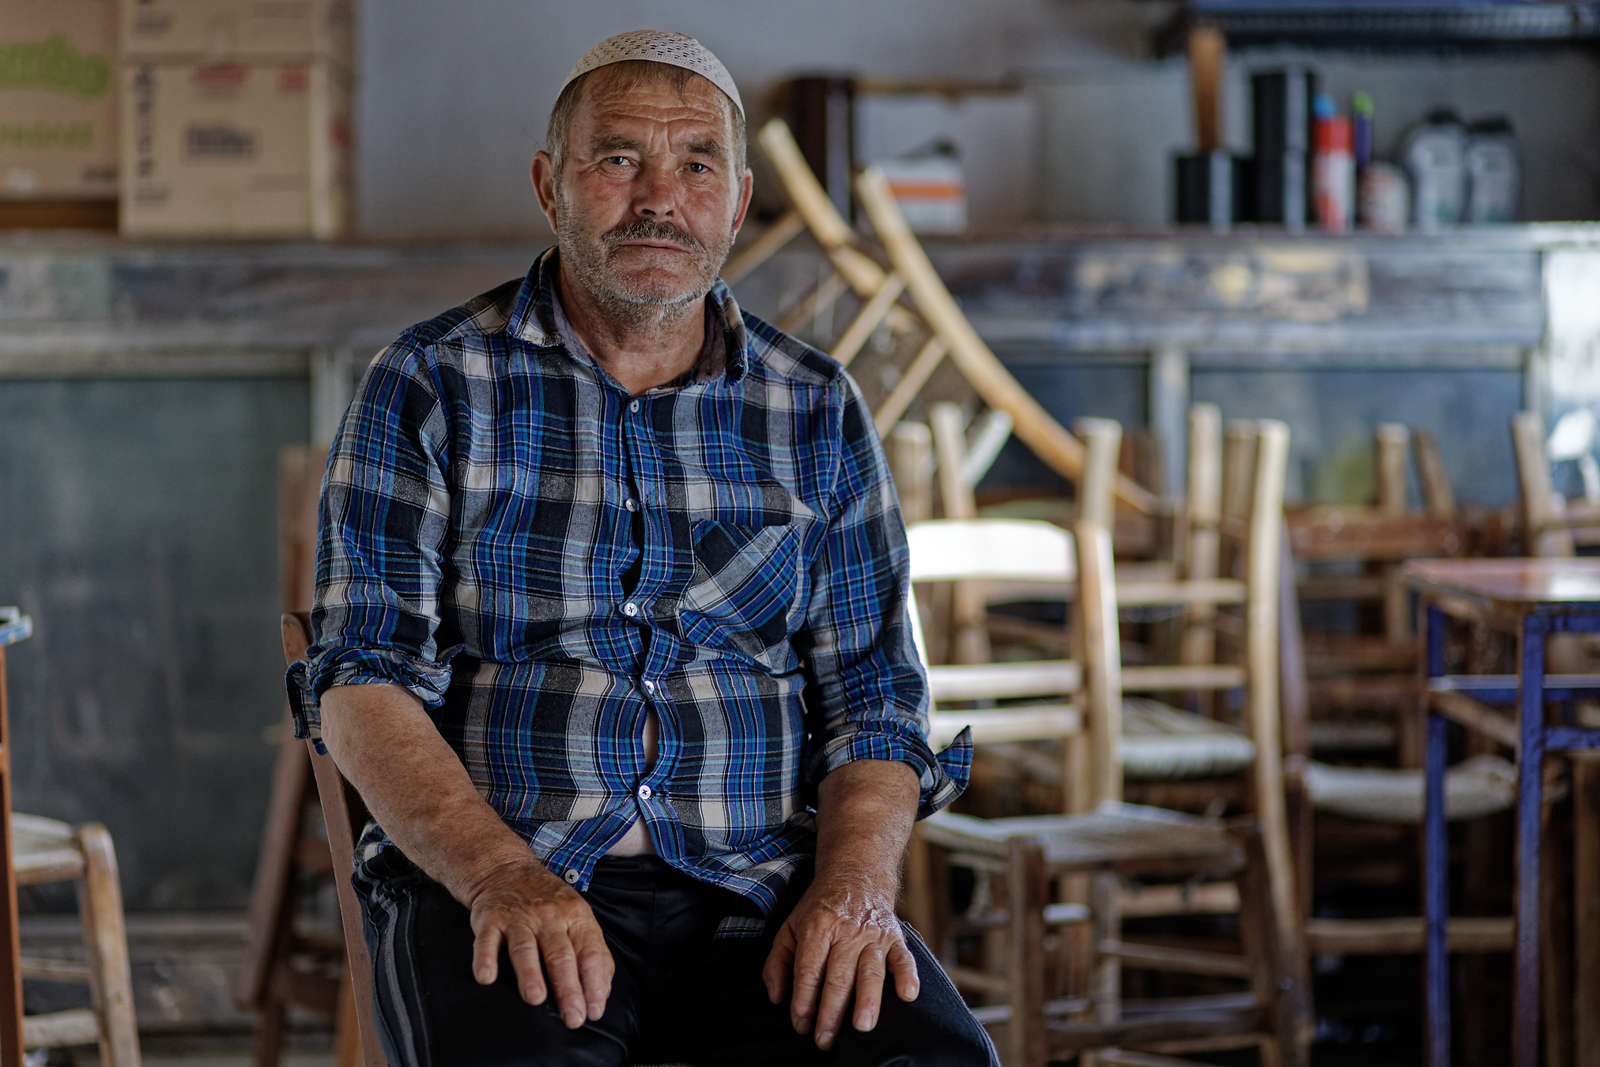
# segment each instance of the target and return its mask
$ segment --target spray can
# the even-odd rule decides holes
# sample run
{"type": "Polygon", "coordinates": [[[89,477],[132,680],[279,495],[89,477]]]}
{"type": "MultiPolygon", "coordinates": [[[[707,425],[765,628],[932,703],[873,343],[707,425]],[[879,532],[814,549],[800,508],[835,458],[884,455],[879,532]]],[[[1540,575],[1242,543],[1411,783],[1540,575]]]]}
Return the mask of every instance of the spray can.
{"type": "Polygon", "coordinates": [[[1358,182],[1361,175],[1372,162],[1372,124],[1374,112],[1374,105],[1371,95],[1365,92],[1355,92],[1352,97],[1351,106],[1353,133],[1353,152],[1358,182]]]}
{"type": "Polygon", "coordinates": [[[1347,232],[1351,226],[1354,206],[1355,174],[1352,127],[1349,118],[1338,115],[1332,97],[1319,94],[1314,105],[1315,120],[1313,127],[1313,180],[1314,202],[1318,221],[1324,232],[1347,232]]]}

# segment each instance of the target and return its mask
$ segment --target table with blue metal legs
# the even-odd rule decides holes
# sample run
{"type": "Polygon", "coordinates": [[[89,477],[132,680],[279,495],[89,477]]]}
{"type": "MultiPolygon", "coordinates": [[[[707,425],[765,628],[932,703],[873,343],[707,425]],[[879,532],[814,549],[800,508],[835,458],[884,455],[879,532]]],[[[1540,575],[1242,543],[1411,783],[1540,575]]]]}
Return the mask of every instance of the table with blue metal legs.
{"type": "Polygon", "coordinates": [[[1425,605],[1426,739],[1425,867],[1427,1037],[1429,1067],[1448,1067],[1450,1060],[1449,974],[1446,936],[1449,896],[1444,787],[1448,722],[1453,721],[1514,744],[1518,753],[1515,864],[1515,926],[1512,1052],[1514,1067],[1537,1067],[1540,1028],[1540,882],[1542,789],[1544,756],[1600,749],[1600,731],[1573,724],[1573,700],[1600,694],[1600,675],[1546,675],[1547,638],[1561,633],[1600,633],[1600,559],[1417,560],[1404,565],[1403,574],[1425,605]],[[1449,617],[1483,623],[1517,637],[1517,675],[1450,675],[1445,672],[1445,630],[1449,617]],[[1514,718],[1494,706],[1513,706],[1514,718]]]}

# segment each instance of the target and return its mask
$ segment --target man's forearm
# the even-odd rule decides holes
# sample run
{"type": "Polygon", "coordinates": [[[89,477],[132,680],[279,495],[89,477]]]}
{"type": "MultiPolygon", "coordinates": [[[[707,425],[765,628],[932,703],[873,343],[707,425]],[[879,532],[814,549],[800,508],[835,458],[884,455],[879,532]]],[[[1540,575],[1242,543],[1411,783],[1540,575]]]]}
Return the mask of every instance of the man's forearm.
{"type": "Polygon", "coordinates": [[[331,688],[322,695],[323,740],[340,769],[360,793],[381,826],[404,854],[469,907],[475,892],[490,871],[507,863],[538,862],[524,841],[512,831],[480,795],[458,757],[442,737],[417,698],[401,686],[387,684],[366,684],[331,688]]]}
{"type": "Polygon", "coordinates": [[[846,764],[826,776],[819,787],[817,814],[817,878],[843,877],[882,889],[892,897],[898,886],[900,861],[912,833],[919,796],[918,776],[910,766],[899,761],[859,760],[846,764]]]}

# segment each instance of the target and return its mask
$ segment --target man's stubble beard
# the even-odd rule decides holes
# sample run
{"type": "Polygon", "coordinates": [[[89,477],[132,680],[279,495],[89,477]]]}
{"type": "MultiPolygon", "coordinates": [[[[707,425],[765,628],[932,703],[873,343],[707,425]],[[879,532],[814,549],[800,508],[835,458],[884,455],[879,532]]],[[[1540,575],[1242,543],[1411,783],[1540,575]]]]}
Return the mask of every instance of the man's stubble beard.
{"type": "Polygon", "coordinates": [[[732,228],[718,241],[710,246],[675,224],[656,220],[636,220],[624,223],[593,239],[558,182],[556,190],[558,246],[564,263],[609,318],[620,323],[637,324],[674,317],[697,305],[712,288],[735,238],[732,228]],[[687,251],[693,270],[692,278],[674,291],[665,291],[660,284],[636,284],[612,268],[611,256],[622,243],[637,240],[667,240],[687,251]]]}

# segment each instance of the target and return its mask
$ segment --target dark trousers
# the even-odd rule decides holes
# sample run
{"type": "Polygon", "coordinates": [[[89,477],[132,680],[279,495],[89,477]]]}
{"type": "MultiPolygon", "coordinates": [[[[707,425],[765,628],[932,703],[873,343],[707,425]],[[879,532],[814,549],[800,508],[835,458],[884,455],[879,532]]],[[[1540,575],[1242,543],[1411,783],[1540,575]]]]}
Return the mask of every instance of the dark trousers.
{"type": "Polygon", "coordinates": [[[684,1063],[699,1067],[776,1067],[823,1064],[857,1067],[999,1067],[992,1045],[920,939],[906,931],[922,983],[918,999],[903,1003],[886,982],[879,1022],[869,1034],[854,1031],[848,1010],[831,1052],[824,1053],[791,1026],[788,1003],[770,1004],[760,974],[778,927],[798,897],[798,888],[768,924],[765,936],[716,939],[711,935],[724,915],[750,913],[736,894],[695,881],[654,857],[602,859],[585,895],[603,931],[617,968],[603,1017],[574,1031],[565,1028],[550,1001],[535,1007],[522,1001],[504,949],[497,982],[480,987],[469,973],[473,939],[467,910],[391,846],[356,871],[373,962],[377,1022],[391,1067],[483,1067],[549,1065],[616,1067],[638,1063],[684,1063]]]}

